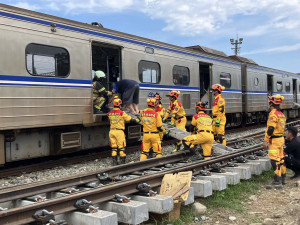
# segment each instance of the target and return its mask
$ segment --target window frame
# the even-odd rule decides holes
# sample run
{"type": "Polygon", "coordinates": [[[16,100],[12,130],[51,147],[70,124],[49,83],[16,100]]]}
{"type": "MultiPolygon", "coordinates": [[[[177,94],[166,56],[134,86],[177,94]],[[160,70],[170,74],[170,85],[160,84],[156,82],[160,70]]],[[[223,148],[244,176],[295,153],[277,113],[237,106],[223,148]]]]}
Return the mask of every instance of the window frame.
{"type": "MultiPolygon", "coordinates": [[[[189,86],[190,84],[190,71],[189,67],[184,66],[174,65],[172,69],[173,83],[174,85],[179,86],[189,86]],[[174,71],[175,67],[179,67],[180,70],[180,68],[187,69],[188,75],[188,82],[187,84],[179,83],[175,83],[174,80],[174,71]]],[[[183,76],[182,74],[178,74],[182,77],[183,76]]]]}
{"type": "Polygon", "coordinates": [[[285,91],[289,93],[291,92],[291,82],[290,81],[286,81],[285,84],[285,91]],[[287,90],[287,86],[288,88],[289,86],[289,90],[287,90]],[[287,85],[288,83],[288,86],[287,85]]]}
{"type": "MultiPolygon", "coordinates": [[[[71,64],[70,55],[69,51],[65,48],[64,47],[48,45],[36,43],[29,43],[25,48],[25,66],[28,73],[29,74],[32,76],[40,77],[44,77],[61,78],[66,78],[70,75],[71,69],[71,64]],[[54,56],[45,54],[33,54],[33,52],[30,52],[27,54],[27,50],[30,45],[40,46],[54,48],[60,49],[65,51],[66,54],[67,52],[68,64],[68,72],[63,76],[58,76],[56,75],[58,71],[57,70],[57,63],[55,59],[55,74],[54,76],[48,75],[33,74],[33,73],[29,71],[28,66],[27,55],[36,56],[49,57],[55,58],[54,56]]],[[[33,71],[33,68],[32,69],[33,71]]]]}
{"type": "Polygon", "coordinates": [[[278,92],[282,92],[283,88],[283,82],[281,81],[277,81],[276,84],[276,89],[278,92]],[[278,89],[278,85],[281,84],[281,89],[278,89]]]}
{"type": "Polygon", "coordinates": [[[138,64],[138,73],[139,79],[141,83],[155,84],[159,84],[161,81],[161,67],[159,63],[154,61],[142,60],[140,60],[138,64]],[[149,82],[144,82],[143,79],[143,73],[140,74],[140,64],[142,63],[146,63],[144,62],[152,64],[157,64],[158,68],[158,70],[155,70],[159,73],[156,76],[156,78],[157,82],[152,82],[152,74],[153,66],[152,68],[148,67],[147,69],[151,68],[151,76],[150,74],[151,81],[149,82]]]}
{"type": "Polygon", "coordinates": [[[254,84],[255,86],[259,86],[259,79],[260,78],[256,77],[254,79],[254,84]],[[257,80],[257,84],[256,82],[257,80]]]}
{"type": "Polygon", "coordinates": [[[220,79],[220,84],[226,88],[231,88],[232,84],[231,73],[225,72],[221,72],[219,77],[220,79]],[[229,86],[226,84],[222,83],[222,80],[226,80],[220,76],[222,76],[223,75],[229,75],[230,76],[229,80],[230,78],[230,85],[229,86]]]}

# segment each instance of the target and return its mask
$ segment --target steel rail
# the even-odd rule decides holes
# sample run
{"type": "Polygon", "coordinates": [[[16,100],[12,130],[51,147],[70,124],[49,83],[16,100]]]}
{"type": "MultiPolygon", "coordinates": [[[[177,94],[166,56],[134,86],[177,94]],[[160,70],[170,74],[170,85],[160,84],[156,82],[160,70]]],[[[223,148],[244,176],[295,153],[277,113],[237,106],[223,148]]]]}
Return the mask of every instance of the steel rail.
{"type": "MultiPolygon", "coordinates": [[[[39,163],[11,168],[0,168],[0,178],[2,178],[10,176],[15,176],[21,174],[25,172],[34,172],[39,170],[53,168],[53,167],[71,165],[71,164],[80,163],[85,162],[83,161],[93,160],[96,158],[103,158],[110,157],[111,155],[111,149],[107,150],[105,150],[97,153],[93,153],[88,155],[74,156],[72,156],[72,158],[65,159],[65,157],[57,160],[39,163]]],[[[136,152],[137,150],[137,146],[130,146],[126,148],[126,152],[127,154],[136,152]]],[[[166,140],[163,142],[163,146],[169,145],[177,142],[174,138],[170,140],[166,140]]]]}
{"type": "Polygon", "coordinates": [[[85,184],[97,180],[97,174],[102,173],[108,173],[110,177],[114,177],[119,175],[123,175],[133,173],[137,171],[142,171],[154,167],[165,166],[163,165],[176,162],[187,159],[186,153],[189,151],[184,151],[165,156],[136,162],[103,169],[97,171],[91,172],[81,175],[76,175],[71,177],[65,178],[60,178],[53,182],[53,180],[41,182],[34,183],[26,185],[21,185],[10,187],[4,189],[0,189],[0,203],[32,196],[43,193],[47,192],[56,191],[68,187],[85,184]]]}
{"type": "MultiPolygon", "coordinates": [[[[11,209],[0,212],[0,224],[24,224],[36,221],[32,217],[37,210],[44,209],[50,211],[54,211],[54,214],[59,214],[71,211],[76,210],[74,205],[77,200],[84,199],[91,201],[95,204],[113,199],[115,194],[127,195],[137,192],[136,187],[138,184],[146,182],[152,186],[152,187],[159,186],[164,175],[170,173],[174,173],[186,171],[193,171],[193,175],[199,174],[201,169],[209,168],[213,164],[218,162],[223,164],[227,161],[229,161],[236,157],[249,154],[261,149],[261,147],[257,147],[253,149],[243,150],[227,154],[227,155],[220,156],[207,160],[195,162],[188,164],[161,171],[154,174],[145,175],[140,177],[118,182],[89,190],[80,192],[64,197],[47,200],[43,202],[33,204],[23,207],[11,209]]],[[[148,161],[156,161],[155,160],[145,160],[148,161]]],[[[120,166],[117,170],[124,166],[120,166]]],[[[95,173],[94,178],[95,180],[95,173]]]]}

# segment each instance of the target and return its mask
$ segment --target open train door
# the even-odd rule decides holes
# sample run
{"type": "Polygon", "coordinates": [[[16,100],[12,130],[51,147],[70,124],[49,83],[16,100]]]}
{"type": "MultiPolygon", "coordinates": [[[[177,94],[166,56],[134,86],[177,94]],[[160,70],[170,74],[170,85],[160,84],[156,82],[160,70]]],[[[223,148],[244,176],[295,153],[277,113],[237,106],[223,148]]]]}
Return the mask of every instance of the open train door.
{"type": "Polygon", "coordinates": [[[273,94],[273,75],[267,75],[267,86],[268,96],[272,96],[273,94]]]}
{"type": "Polygon", "coordinates": [[[296,103],[297,103],[297,79],[293,79],[293,102],[296,103]]]}
{"type": "Polygon", "coordinates": [[[200,84],[200,100],[204,102],[210,102],[210,94],[209,90],[211,85],[212,64],[204,63],[200,62],[199,65],[200,84]]]}

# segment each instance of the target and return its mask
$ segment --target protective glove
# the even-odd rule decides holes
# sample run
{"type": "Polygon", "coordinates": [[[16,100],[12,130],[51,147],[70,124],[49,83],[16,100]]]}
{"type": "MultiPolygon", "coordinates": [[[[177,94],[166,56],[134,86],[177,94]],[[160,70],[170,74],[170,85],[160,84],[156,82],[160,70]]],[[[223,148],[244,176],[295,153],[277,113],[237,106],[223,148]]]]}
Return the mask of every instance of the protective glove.
{"type": "Polygon", "coordinates": [[[163,118],[162,121],[164,124],[166,122],[166,118],[163,118]]]}
{"type": "Polygon", "coordinates": [[[139,115],[135,116],[137,117],[136,120],[137,123],[141,122],[141,119],[139,115]]]}
{"type": "Polygon", "coordinates": [[[167,130],[166,131],[164,135],[168,137],[170,132],[171,131],[167,130]]]}
{"type": "Polygon", "coordinates": [[[217,119],[216,122],[216,127],[219,127],[220,125],[221,120],[219,119],[217,119]]]}
{"type": "Polygon", "coordinates": [[[168,126],[168,128],[172,128],[176,126],[175,125],[172,121],[168,126]]]}

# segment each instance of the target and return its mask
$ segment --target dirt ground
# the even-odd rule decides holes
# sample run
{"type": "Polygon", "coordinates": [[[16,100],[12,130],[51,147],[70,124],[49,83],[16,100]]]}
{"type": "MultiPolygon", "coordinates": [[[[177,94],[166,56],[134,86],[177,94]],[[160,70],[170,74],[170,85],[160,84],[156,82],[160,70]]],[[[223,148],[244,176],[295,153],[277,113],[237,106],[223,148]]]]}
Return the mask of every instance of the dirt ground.
{"type": "Polygon", "coordinates": [[[222,209],[215,212],[208,212],[206,215],[206,220],[199,223],[202,224],[218,224],[222,225],[229,224],[248,224],[257,225],[261,224],[272,225],[300,225],[300,178],[293,180],[287,178],[288,184],[281,189],[276,189],[268,190],[262,185],[257,194],[249,197],[249,199],[245,199],[244,204],[246,209],[245,212],[239,213],[232,211],[228,209],[222,209]]]}

